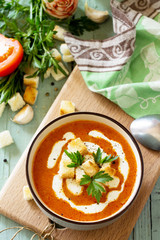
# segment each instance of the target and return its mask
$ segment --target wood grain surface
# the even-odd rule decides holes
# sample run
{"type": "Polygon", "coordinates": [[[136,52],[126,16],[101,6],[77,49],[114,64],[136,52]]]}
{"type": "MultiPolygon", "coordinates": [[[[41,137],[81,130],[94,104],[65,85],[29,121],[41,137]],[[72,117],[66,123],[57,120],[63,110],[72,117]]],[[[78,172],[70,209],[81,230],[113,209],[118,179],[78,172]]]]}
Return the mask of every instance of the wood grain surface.
{"type": "MultiPolygon", "coordinates": [[[[68,229],[62,230],[57,229],[53,232],[57,240],[63,240],[67,239],[74,240],[74,239],[81,240],[101,239],[110,240],[127,240],[154,186],[160,174],[160,153],[155,151],[149,150],[140,145],[144,161],[144,176],[142,186],[139,194],[134,203],[126,213],[113,224],[102,229],[91,231],[77,231],[68,229]]],[[[15,221],[36,231],[41,232],[49,223],[48,219],[39,209],[33,201],[28,202],[23,199],[22,189],[25,184],[26,186],[25,169],[25,163],[28,146],[2,190],[0,194],[0,213],[15,221]]],[[[86,86],[80,73],[79,69],[76,66],[75,68],[48,112],[35,134],[50,121],[59,115],[59,109],[61,100],[70,100],[75,103],[78,111],[93,111],[105,114],[115,119],[129,129],[129,127],[133,119],[125,113],[116,105],[100,95],[90,92],[86,86]]]]}

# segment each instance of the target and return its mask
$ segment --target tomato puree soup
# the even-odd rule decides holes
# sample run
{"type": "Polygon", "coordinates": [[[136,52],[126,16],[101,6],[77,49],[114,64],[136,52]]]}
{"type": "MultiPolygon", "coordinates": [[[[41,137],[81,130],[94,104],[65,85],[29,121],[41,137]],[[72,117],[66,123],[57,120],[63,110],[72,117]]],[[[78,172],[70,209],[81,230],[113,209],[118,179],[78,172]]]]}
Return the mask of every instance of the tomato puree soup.
{"type": "Polygon", "coordinates": [[[80,120],[65,124],[49,133],[45,139],[40,144],[34,157],[32,173],[35,187],[41,199],[51,210],[60,215],[67,218],[78,221],[90,221],[99,220],[110,216],[119,210],[126,202],[132,193],[136,179],[137,167],[135,156],[129,144],[121,134],[112,128],[104,124],[93,121],[88,121],[80,120]]]}

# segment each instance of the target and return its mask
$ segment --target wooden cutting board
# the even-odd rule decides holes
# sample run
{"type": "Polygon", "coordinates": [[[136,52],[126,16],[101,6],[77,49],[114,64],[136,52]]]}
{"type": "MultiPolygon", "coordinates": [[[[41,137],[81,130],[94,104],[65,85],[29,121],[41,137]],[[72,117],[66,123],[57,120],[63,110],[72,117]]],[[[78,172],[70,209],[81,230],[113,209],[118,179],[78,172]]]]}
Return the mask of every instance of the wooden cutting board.
{"type": "MultiPolygon", "coordinates": [[[[64,240],[68,239],[73,240],[92,240],[97,239],[104,240],[127,240],[154,186],[160,174],[160,153],[155,151],[149,150],[140,145],[144,161],[144,176],[142,186],[139,194],[134,203],[127,212],[114,223],[113,224],[102,229],[91,231],[77,231],[69,229],[62,229],[64,230],[57,229],[53,233],[57,240],[64,240]]],[[[42,232],[49,222],[48,218],[42,213],[33,201],[24,201],[22,191],[23,186],[27,184],[25,174],[25,164],[28,146],[2,190],[0,194],[0,213],[17,222],[23,225],[31,228],[35,231],[42,232]]],[[[59,116],[59,109],[61,100],[70,100],[75,103],[78,111],[93,111],[105,114],[115,119],[124,125],[128,129],[133,119],[125,113],[117,106],[102,96],[91,92],[86,86],[79,70],[76,66],[75,68],[48,112],[35,134],[50,121],[59,116]]]]}

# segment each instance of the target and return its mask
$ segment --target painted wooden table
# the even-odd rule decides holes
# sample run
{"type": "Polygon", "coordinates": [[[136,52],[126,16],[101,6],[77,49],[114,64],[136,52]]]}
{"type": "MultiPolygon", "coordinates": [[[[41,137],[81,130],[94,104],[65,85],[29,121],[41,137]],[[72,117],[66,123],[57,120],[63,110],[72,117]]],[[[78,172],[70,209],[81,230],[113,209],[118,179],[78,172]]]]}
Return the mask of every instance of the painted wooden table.
{"type": "MultiPolygon", "coordinates": [[[[56,82],[51,78],[40,83],[39,88],[39,92],[37,100],[34,106],[34,110],[35,114],[32,122],[24,126],[14,124],[10,119],[15,115],[11,111],[9,107],[7,106],[3,115],[0,119],[0,132],[7,129],[10,131],[15,143],[3,149],[0,149],[0,190],[8,178],[19,159],[33,135],[36,130],[53,102],[64,84],[66,79],[56,82]],[[3,161],[7,158],[7,162],[3,161]]],[[[128,240],[160,240],[160,179],[159,179],[142,212],[128,240]]],[[[102,39],[107,38],[113,35],[112,26],[112,21],[111,16],[107,22],[101,25],[99,30],[94,31],[96,32],[85,33],[83,37],[89,39],[102,39]]],[[[90,6],[100,9],[110,9],[108,0],[95,1],[97,0],[87,1],[90,6]]],[[[18,226],[18,224],[1,215],[0,216],[0,230],[11,227],[18,226]]],[[[0,234],[0,240],[7,240],[11,239],[15,231],[10,229],[0,234]]],[[[31,238],[32,233],[26,230],[17,235],[16,239],[21,239],[26,240],[31,238]]],[[[82,15],[84,11],[84,0],[80,0],[77,15],[82,15]]],[[[68,64],[68,68],[71,70],[72,66],[68,64]]]]}

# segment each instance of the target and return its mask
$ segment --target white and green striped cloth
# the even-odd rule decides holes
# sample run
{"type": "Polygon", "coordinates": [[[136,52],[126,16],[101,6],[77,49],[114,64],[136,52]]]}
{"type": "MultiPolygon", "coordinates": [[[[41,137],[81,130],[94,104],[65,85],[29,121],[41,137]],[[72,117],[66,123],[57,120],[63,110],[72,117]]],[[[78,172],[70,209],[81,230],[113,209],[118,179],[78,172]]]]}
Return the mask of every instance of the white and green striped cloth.
{"type": "Polygon", "coordinates": [[[151,114],[160,114],[160,0],[148,0],[144,1],[138,0],[126,0],[120,3],[114,0],[111,0],[111,4],[114,29],[116,35],[111,38],[103,40],[92,40],[88,41],[79,39],[68,33],[65,35],[65,40],[74,58],[89,89],[94,92],[101,94],[115,103],[126,112],[126,113],[135,118],[151,114]]]}

